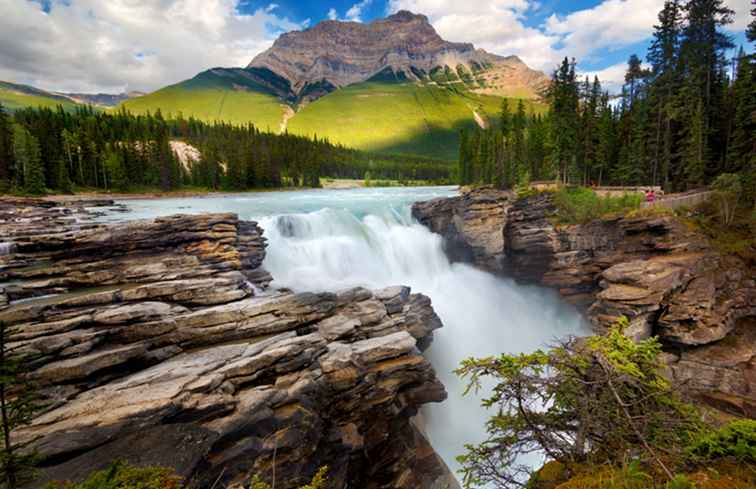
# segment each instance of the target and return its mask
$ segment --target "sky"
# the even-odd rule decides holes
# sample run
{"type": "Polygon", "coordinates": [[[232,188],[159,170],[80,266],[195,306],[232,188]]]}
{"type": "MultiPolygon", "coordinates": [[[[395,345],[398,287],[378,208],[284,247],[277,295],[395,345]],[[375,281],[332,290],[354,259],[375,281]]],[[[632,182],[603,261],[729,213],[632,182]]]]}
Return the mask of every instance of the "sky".
{"type": "MultiPolygon", "coordinates": [[[[644,57],[663,0],[217,0],[0,0],[0,80],[33,85],[43,89],[67,92],[96,92],[117,93],[131,90],[150,91],[187,79],[208,68],[246,66],[256,54],[268,48],[282,32],[305,29],[326,18],[366,23],[402,9],[425,14],[442,37],[449,41],[469,42],[498,55],[517,55],[531,67],[550,74],[563,56],[576,57],[581,74],[596,75],[613,91],[621,85],[627,58],[634,53],[644,57]]],[[[726,4],[735,11],[734,23],[728,27],[736,43],[753,52],[742,33],[750,20],[750,0],[725,0],[726,4]]]]}

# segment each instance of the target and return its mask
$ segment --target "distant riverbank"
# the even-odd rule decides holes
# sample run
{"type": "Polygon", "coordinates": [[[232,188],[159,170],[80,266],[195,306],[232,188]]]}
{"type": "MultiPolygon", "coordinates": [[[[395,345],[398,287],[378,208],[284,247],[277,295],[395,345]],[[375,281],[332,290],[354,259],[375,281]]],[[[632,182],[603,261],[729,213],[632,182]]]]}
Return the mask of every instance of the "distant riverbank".
{"type": "MultiPolygon", "coordinates": [[[[232,191],[216,191],[198,188],[169,191],[162,191],[158,189],[148,189],[131,192],[78,191],[72,194],[52,194],[39,197],[45,200],[60,202],[73,202],[109,199],[114,200],[143,200],[198,197],[220,197],[233,195],[263,193],[285,191],[312,190],[308,187],[278,187],[276,188],[266,188],[232,191]]],[[[345,190],[369,187],[412,187],[435,186],[433,182],[413,181],[408,183],[395,180],[375,180],[369,181],[354,179],[341,179],[321,178],[321,189],[338,190],[345,190]]]]}

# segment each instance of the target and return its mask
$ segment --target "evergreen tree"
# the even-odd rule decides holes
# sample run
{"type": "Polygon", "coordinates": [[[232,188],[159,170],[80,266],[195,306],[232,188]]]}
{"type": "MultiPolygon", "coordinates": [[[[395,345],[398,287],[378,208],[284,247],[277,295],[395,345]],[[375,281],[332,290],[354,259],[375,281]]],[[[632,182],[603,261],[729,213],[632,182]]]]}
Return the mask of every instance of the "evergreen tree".
{"type": "Polygon", "coordinates": [[[741,49],[738,60],[738,66],[735,79],[732,86],[731,102],[734,108],[733,120],[727,150],[725,173],[740,173],[745,197],[748,202],[753,202],[756,197],[756,119],[754,115],[756,111],[756,62],[750,57],[745,55],[741,49]]]}
{"type": "Polygon", "coordinates": [[[0,106],[0,192],[7,190],[11,184],[14,165],[13,136],[13,131],[12,124],[9,117],[6,113],[1,103],[0,106]]]}
{"type": "Polygon", "coordinates": [[[41,158],[39,146],[37,139],[28,132],[23,126],[16,124],[14,127],[14,133],[13,137],[14,145],[14,159],[17,163],[19,168],[18,174],[22,177],[16,182],[18,187],[22,188],[25,192],[38,195],[45,193],[46,188],[45,183],[44,170],[41,158]]]}
{"type": "Polygon", "coordinates": [[[702,184],[716,172],[717,166],[716,162],[721,159],[724,146],[713,137],[718,127],[717,121],[725,111],[722,98],[726,79],[723,75],[727,64],[725,52],[734,47],[730,36],[723,31],[723,27],[731,23],[733,11],[726,6],[722,0],[690,0],[685,4],[686,23],[682,32],[682,40],[680,50],[680,61],[685,77],[685,88],[677,92],[683,97],[679,102],[679,106],[688,109],[683,111],[684,141],[685,167],[681,173],[688,179],[683,183],[687,186],[694,186],[702,184]]]}
{"type": "Polygon", "coordinates": [[[552,78],[552,83],[548,93],[551,111],[551,135],[552,157],[557,169],[559,180],[565,183],[569,182],[570,174],[574,172],[574,166],[576,158],[579,97],[575,71],[575,61],[564,58],[563,62],[555,72],[552,78]]]}
{"type": "Polygon", "coordinates": [[[650,144],[652,148],[651,177],[651,184],[663,183],[667,187],[669,183],[670,172],[673,166],[673,159],[675,141],[673,125],[674,110],[674,94],[678,91],[680,74],[678,61],[681,27],[681,9],[678,0],[667,0],[659,16],[659,22],[655,27],[653,39],[648,51],[647,58],[651,66],[649,98],[649,116],[653,118],[653,138],[650,144]]]}
{"type": "Polygon", "coordinates": [[[518,103],[517,111],[512,119],[512,151],[514,172],[513,179],[515,183],[530,177],[529,173],[529,168],[527,162],[527,150],[525,137],[527,126],[527,117],[523,100],[521,98],[518,103]]]}
{"type": "Polygon", "coordinates": [[[3,438],[2,450],[0,450],[0,479],[4,488],[9,489],[17,489],[30,480],[34,473],[34,467],[38,460],[37,454],[33,452],[21,452],[20,448],[12,439],[12,434],[17,428],[30,424],[34,415],[39,408],[34,390],[26,376],[27,359],[12,355],[9,350],[10,330],[4,323],[0,321],[0,423],[2,424],[3,438]]]}
{"type": "Polygon", "coordinates": [[[504,98],[502,101],[500,116],[500,130],[505,138],[509,138],[511,131],[511,115],[508,102],[508,99],[504,98]]]}

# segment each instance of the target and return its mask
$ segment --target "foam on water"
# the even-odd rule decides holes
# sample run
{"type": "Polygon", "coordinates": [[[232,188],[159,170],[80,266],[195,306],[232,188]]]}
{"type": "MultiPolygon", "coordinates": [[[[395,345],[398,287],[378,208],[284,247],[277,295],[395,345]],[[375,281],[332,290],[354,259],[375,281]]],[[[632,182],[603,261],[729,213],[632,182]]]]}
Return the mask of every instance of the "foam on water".
{"type": "Polygon", "coordinates": [[[541,288],[521,286],[463,264],[451,264],[443,252],[442,239],[411,219],[410,202],[452,195],[454,188],[420,189],[368,189],[349,191],[284,192],[235,197],[125,202],[135,213],[115,216],[119,218],[150,217],[178,212],[237,212],[241,217],[258,219],[269,241],[264,267],[274,276],[273,286],[287,287],[297,291],[337,290],[353,286],[376,288],[394,285],[407,285],[431,297],[435,309],[444,324],[426,353],[450,394],[448,400],[425,408],[426,425],[431,442],[451,468],[458,468],[455,457],[464,452],[463,444],[483,441],[485,434],[484,423],[489,415],[479,404],[479,397],[463,397],[463,384],[452,372],[464,358],[489,356],[504,352],[523,352],[542,347],[557,337],[587,332],[586,326],[577,312],[562,303],[553,292],[541,288]]]}

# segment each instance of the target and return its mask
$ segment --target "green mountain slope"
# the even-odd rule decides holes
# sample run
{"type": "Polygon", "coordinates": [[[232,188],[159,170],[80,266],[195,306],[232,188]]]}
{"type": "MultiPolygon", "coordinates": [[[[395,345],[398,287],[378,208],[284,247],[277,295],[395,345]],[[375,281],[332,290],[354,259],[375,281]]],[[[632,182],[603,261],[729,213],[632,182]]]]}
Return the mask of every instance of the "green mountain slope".
{"type": "Polygon", "coordinates": [[[181,114],[185,117],[192,116],[207,122],[223,121],[239,124],[251,122],[262,130],[269,129],[277,132],[288,108],[278,97],[273,80],[266,85],[259,75],[248,70],[238,69],[213,69],[202,73],[191,79],[159,90],[144,96],[130,99],[119,105],[134,113],[154,112],[159,108],[166,117],[181,114]]]}
{"type": "Polygon", "coordinates": [[[11,111],[26,107],[39,107],[54,108],[61,106],[68,111],[74,110],[78,104],[63,96],[55,94],[29,86],[0,81],[0,102],[3,106],[11,111]]]}
{"type": "MultiPolygon", "coordinates": [[[[470,128],[496,117],[501,108],[502,98],[496,96],[476,94],[466,90],[440,86],[434,83],[368,81],[335,91],[300,109],[288,124],[288,130],[293,133],[326,137],[332,142],[369,151],[417,154],[452,160],[457,158],[458,152],[459,131],[464,128],[470,128]]],[[[529,110],[543,110],[540,105],[530,101],[526,101],[529,110]]],[[[514,101],[512,108],[517,108],[514,101]]]]}

